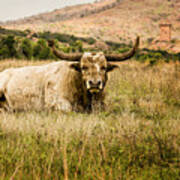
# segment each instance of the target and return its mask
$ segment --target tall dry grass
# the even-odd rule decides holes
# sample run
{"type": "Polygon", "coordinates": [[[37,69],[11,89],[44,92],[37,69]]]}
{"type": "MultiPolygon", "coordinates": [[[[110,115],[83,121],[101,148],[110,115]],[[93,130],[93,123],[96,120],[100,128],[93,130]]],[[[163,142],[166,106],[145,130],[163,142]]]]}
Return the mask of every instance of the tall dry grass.
{"type": "MultiPolygon", "coordinates": [[[[91,114],[75,113],[73,112],[66,114],[59,112],[20,112],[12,113],[2,112],[0,115],[0,179],[75,179],[133,179],[179,179],[180,175],[180,63],[164,64],[159,64],[152,67],[146,64],[141,64],[136,62],[120,63],[120,69],[110,74],[106,90],[107,91],[106,102],[106,111],[91,114]]],[[[2,61],[0,65],[1,70],[10,66],[17,66],[34,64],[34,62],[17,61],[19,62],[2,61]]],[[[41,63],[45,62],[36,62],[35,64],[41,63]]]]}

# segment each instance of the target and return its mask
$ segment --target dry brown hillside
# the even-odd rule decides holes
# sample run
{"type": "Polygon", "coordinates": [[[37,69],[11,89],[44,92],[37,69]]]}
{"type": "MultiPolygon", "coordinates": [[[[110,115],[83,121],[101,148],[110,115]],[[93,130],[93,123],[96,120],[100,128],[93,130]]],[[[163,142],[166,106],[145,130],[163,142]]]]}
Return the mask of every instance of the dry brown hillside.
{"type": "Polygon", "coordinates": [[[114,7],[118,4],[119,4],[121,0],[98,0],[100,1],[96,1],[93,3],[89,3],[80,5],[68,6],[64,8],[53,10],[55,11],[43,13],[35,15],[28,17],[23,18],[15,21],[8,21],[4,24],[10,25],[14,25],[31,24],[37,24],[50,23],[62,21],[70,19],[80,18],[84,17],[101,12],[114,7]]]}
{"type": "MultiPolygon", "coordinates": [[[[123,39],[133,39],[138,33],[142,38],[140,39],[146,40],[149,38],[157,38],[159,34],[159,22],[163,19],[169,19],[173,26],[172,39],[180,39],[180,1],[178,0],[122,0],[113,7],[109,9],[105,9],[97,13],[97,12],[87,16],[76,17],[68,19],[63,21],[59,21],[50,23],[45,20],[40,23],[26,23],[14,24],[8,25],[8,28],[22,29],[31,29],[35,31],[48,31],[66,33],[84,37],[91,36],[97,39],[106,40],[119,41],[123,39]]],[[[56,14],[57,17],[59,12],[66,12],[68,13],[78,9],[80,11],[89,7],[96,9],[98,5],[102,7],[103,3],[107,3],[112,4],[116,0],[100,1],[102,2],[92,4],[70,7],[59,10],[52,12],[52,14],[56,14]]],[[[45,19],[48,17],[44,16],[45,17],[41,17],[45,19]]]]}

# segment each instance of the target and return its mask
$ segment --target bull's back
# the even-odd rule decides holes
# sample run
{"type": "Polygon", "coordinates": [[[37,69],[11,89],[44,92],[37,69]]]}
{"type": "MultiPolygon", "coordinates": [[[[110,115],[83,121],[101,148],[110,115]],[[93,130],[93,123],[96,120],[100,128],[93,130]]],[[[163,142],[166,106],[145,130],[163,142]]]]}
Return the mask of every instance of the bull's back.
{"type": "Polygon", "coordinates": [[[63,62],[58,62],[47,64],[48,65],[36,66],[26,67],[9,70],[10,71],[9,75],[4,75],[2,79],[6,80],[6,84],[5,82],[3,86],[6,99],[11,109],[20,110],[29,110],[31,109],[40,110],[46,106],[45,103],[45,95],[46,87],[48,83],[53,84],[54,82],[54,87],[56,91],[55,93],[60,93],[58,94],[62,97],[67,96],[68,98],[71,96],[68,92],[72,87],[74,81],[73,81],[71,76],[74,72],[75,75],[76,73],[68,67],[70,63],[62,61],[63,62]]]}

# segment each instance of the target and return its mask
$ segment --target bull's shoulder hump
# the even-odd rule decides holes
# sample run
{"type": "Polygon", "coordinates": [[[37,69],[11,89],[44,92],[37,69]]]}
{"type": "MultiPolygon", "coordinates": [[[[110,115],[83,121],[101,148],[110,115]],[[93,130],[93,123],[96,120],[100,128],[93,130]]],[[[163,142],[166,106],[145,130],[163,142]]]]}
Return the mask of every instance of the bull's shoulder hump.
{"type": "Polygon", "coordinates": [[[66,70],[69,69],[70,65],[71,63],[72,65],[72,62],[62,61],[57,61],[59,62],[54,62],[46,65],[46,69],[47,67],[48,71],[50,71],[53,70],[51,71],[57,70],[62,71],[66,69],[66,70]]]}
{"type": "Polygon", "coordinates": [[[69,61],[60,60],[62,61],[54,62],[44,65],[47,66],[68,66],[74,62],[69,62],[71,61],[67,62],[69,61]]]}

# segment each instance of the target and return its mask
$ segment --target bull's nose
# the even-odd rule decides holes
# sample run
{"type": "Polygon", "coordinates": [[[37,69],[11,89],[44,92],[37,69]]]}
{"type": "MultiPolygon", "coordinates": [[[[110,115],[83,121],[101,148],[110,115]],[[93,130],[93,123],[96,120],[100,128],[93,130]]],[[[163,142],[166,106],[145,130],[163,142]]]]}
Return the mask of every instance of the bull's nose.
{"type": "Polygon", "coordinates": [[[91,88],[99,88],[102,83],[102,81],[100,80],[95,81],[89,80],[88,82],[91,88]]]}

